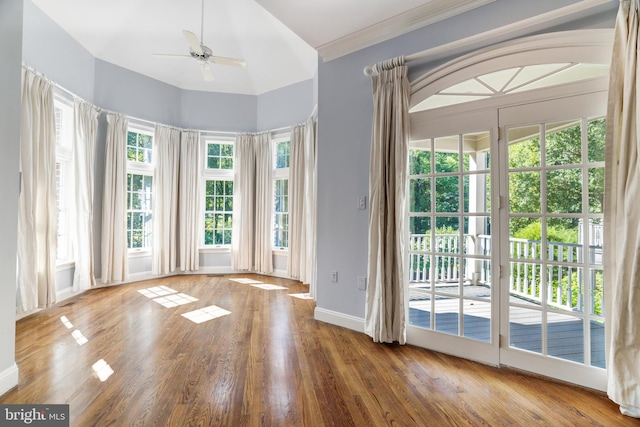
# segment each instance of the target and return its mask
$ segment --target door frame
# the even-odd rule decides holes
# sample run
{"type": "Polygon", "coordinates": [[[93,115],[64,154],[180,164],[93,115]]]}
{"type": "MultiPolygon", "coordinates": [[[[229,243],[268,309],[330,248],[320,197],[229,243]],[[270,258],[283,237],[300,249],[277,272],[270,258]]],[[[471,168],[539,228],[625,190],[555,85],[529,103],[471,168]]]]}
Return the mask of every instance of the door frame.
{"type": "MultiPolygon", "coordinates": [[[[613,29],[594,29],[559,32],[526,37],[487,48],[455,59],[426,73],[413,81],[410,108],[414,107],[427,98],[450,86],[480,75],[513,67],[558,62],[579,62],[610,65],[613,39],[613,29]]],[[[608,78],[603,77],[513,94],[492,96],[486,99],[429,110],[410,112],[410,137],[411,141],[445,135],[433,135],[431,131],[435,123],[443,127],[455,123],[460,124],[462,116],[486,114],[490,111],[495,111],[495,126],[502,126],[498,121],[498,111],[502,108],[519,107],[538,102],[565,98],[608,90],[608,78]]],[[[504,321],[499,317],[505,303],[498,289],[502,286],[497,284],[492,287],[492,343],[482,343],[472,352],[460,350],[460,340],[464,339],[465,345],[472,340],[415,327],[407,324],[407,343],[494,365],[510,365],[514,363],[509,354],[502,355],[500,330],[504,321]]],[[[538,373],[602,390],[606,387],[606,372],[586,384],[582,381],[587,373],[588,367],[582,374],[564,376],[546,365],[554,361],[537,359],[544,356],[531,355],[531,361],[542,367],[538,373]]],[[[509,214],[501,200],[505,200],[507,172],[505,167],[499,168],[499,175],[492,166],[492,178],[500,190],[492,195],[492,206],[501,206],[490,213],[493,222],[494,215],[499,215],[499,220],[493,223],[497,225],[509,214]]],[[[491,128],[492,152],[496,162],[505,162],[506,150],[502,148],[505,128],[491,128]],[[494,139],[499,150],[493,151],[494,139]]],[[[497,247],[499,262],[492,262],[493,282],[500,281],[500,265],[504,265],[504,253],[497,247]]],[[[492,242],[501,242],[502,225],[492,228],[492,242]]],[[[456,130],[448,134],[460,134],[473,131],[465,127],[462,131],[456,130]]],[[[405,265],[408,271],[408,253],[405,265]]]]}

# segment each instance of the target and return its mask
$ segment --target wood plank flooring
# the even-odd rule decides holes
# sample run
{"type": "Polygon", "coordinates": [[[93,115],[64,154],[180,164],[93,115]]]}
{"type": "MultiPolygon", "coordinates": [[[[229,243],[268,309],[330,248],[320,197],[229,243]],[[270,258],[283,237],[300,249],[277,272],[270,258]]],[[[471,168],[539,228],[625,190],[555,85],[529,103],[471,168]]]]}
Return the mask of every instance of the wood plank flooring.
{"type": "MultiPolygon", "coordinates": [[[[0,403],[69,403],[71,426],[477,426],[582,426],[638,426],[640,421],[623,416],[604,394],[541,378],[513,370],[495,368],[410,346],[374,344],[366,335],[313,320],[314,301],[291,297],[308,289],[298,282],[255,275],[214,277],[201,275],[167,278],[90,291],[17,322],[16,359],[20,372],[19,386],[0,397],[0,403]],[[211,306],[226,309],[229,313],[197,324],[181,315],[211,306]],[[102,382],[92,367],[102,359],[114,372],[102,382]],[[245,278],[285,289],[265,289],[232,280],[245,278]],[[156,287],[153,294],[138,292],[156,287]]],[[[223,312],[211,308],[197,314],[201,320],[223,312]]]]}

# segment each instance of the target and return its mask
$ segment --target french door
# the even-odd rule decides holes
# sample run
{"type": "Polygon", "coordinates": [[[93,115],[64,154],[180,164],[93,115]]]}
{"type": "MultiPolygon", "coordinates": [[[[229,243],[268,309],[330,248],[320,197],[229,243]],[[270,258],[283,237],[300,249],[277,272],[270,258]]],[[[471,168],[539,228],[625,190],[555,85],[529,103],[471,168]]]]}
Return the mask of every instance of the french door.
{"type": "Polygon", "coordinates": [[[500,109],[499,122],[502,130],[501,149],[501,196],[506,201],[504,213],[501,217],[502,237],[500,241],[502,271],[501,286],[501,363],[598,389],[606,388],[603,294],[603,245],[604,155],[606,91],[500,109]]]}
{"type": "Polygon", "coordinates": [[[492,364],[498,364],[498,291],[494,277],[494,270],[499,261],[498,254],[492,250],[492,241],[500,228],[492,226],[497,223],[497,181],[491,178],[497,159],[497,111],[491,110],[466,114],[463,120],[455,116],[443,118],[412,126],[412,133],[428,137],[412,140],[410,147],[409,216],[408,285],[408,341],[418,345],[492,364]],[[425,124],[426,132],[417,128],[425,124]]]}
{"type": "Polygon", "coordinates": [[[412,121],[409,191],[409,230],[407,262],[408,343],[487,363],[508,365],[598,389],[606,388],[602,278],[602,204],[604,188],[604,138],[606,91],[546,101],[439,116],[434,111],[433,119],[412,121]]]}

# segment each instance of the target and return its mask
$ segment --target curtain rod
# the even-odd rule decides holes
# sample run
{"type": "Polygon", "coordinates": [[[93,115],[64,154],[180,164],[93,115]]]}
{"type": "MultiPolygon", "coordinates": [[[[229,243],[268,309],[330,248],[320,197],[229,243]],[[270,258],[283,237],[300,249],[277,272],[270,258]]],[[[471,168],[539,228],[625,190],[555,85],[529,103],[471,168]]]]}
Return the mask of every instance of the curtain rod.
{"type": "MultiPolygon", "coordinates": [[[[407,63],[428,58],[436,59],[445,55],[451,55],[476,44],[484,42],[496,42],[498,38],[513,37],[519,32],[527,31],[527,32],[539,30],[541,26],[548,27],[569,21],[566,19],[571,17],[609,3],[613,3],[613,0],[583,0],[570,5],[503,26],[481,33],[408,55],[404,55],[404,62],[407,63]]],[[[383,69],[383,61],[371,66],[366,66],[363,71],[366,76],[378,75],[379,70],[383,69]]]]}
{"type": "MultiPolygon", "coordinates": [[[[110,110],[97,106],[92,103],[85,100],[71,91],[65,88],[46,76],[45,74],[35,69],[29,65],[23,62],[21,67],[45,79],[53,84],[58,89],[66,93],[74,98],[92,105],[101,112],[108,114],[119,114],[127,117],[128,120],[154,126],[162,126],[182,131],[196,131],[201,134],[230,135],[235,136],[243,132],[218,131],[214,130],[190,129],[182,128],[175,126],[167,125],[149,120],[136,117],[123,113],[110,110]]],[[[284,127],[280,128],[258,132],[253,133],[274,133],[286,131],[291,129],[291,127],[284,127]]],[[[317,109],[317,104],[316,104],[311,115],[315,113],[317,109]]]]}

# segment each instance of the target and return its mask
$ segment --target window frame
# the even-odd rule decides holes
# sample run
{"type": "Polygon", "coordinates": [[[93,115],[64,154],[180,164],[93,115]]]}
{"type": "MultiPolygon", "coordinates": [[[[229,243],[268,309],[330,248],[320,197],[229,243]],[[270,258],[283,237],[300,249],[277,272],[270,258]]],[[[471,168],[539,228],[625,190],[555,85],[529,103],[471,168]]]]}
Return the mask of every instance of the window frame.
{"type": "Polygon", "coordinates": [[[153,180],[155,179],[154,172],[154,163],[155,157],[153,152],[155,133],[154,129],[142,125],[130,123],[127,129],[127,143],[125,148],[127,152],[126,166],[127,182],[125,190],[126,198],[125,198],[127,218],[127,224],[126,228],[127,238],[127,249],[129,256],[136,255],[142,256],[151,254],[153,243],[153,180]],[[129,189],[129,180],[128,175],[140,175],[150,177],[152,181],[151,185],[150,208],[145,210],[135,210],[129,209],[128,197],[129,189]],[[129,226],[128,216],[131,212],[150,212],[150,218],[148,245],[140,248],[130,247],[129,238],[132,229],[129,226]],[[150,161],[144,161],[130,160],[128,157],[128,141],[129,133],[135,133],[150,136],[152,141],[151,146],[150,161]]]}
{"type": "Polygon", "coordinates": [[[56,267],[71,266],[75,262],[71,232],[71,212],[74,208],[73,203],[73,131],[74,109],[73,101],[58,93],[54,93],[54,115],[56,109],[60,109],[63,115],[60,122],[54,117],[56,131],[55,162],[56,170],[55,174],[56,216],[56,236],[57,240],[56,257],[56,267]],[[64,213],[63,220],[60,219],[60,213],[64,213]]]}
{"type": "Polygon", "coordinates": [[[291,133],[277,135],[272,138],[272,163],[273,167],[272,178],[272,198],[274,202],[272,208],[271,231],[271,244],[273,252],[279,252],[286,253],[289,249],[289,206],[290,170],[290,155],[291,133]],[[287,219],[286,236],[287,234],[286,246],[276,245],[276,219],[277,215],[284,215],[287,219]],[[276,211],[276,183],[281,180],[286,180],[287,191],[284,196],[287,200],[286,204],[287,208],[286,211],[276,211]],[[289,143],[289,147],[288,158],[286,167],[278,167],[278,144],[289,143]]]}
{"type": "MultiPolygon", "coordinates": [[[[218,144],[231,145],[233,150],[232,159],[235,162],[235,137],[210,135],[201,134],[202,166],[202,176],[200,194],[200,222],[202,225],[202,231],[199,245],[201,251],[212,252],[230,252],[232,242],[225,244],[206,244],[206,235],[205,218],[208,213],[229,214],[227,211],[209,211],[206,209],[207,189],[207,181],[231,181],[235,190],[234,171],[235,163],[233,164],[231,169],[208,168],[209,153],[209,145],[214,144],[218,144]]],[[[231,212],[232,218],[231,220],[233,225],[233,209],[231,212]]],[[[228,158],[228,156],[219,156],[219,158],[228,158]]]]}

